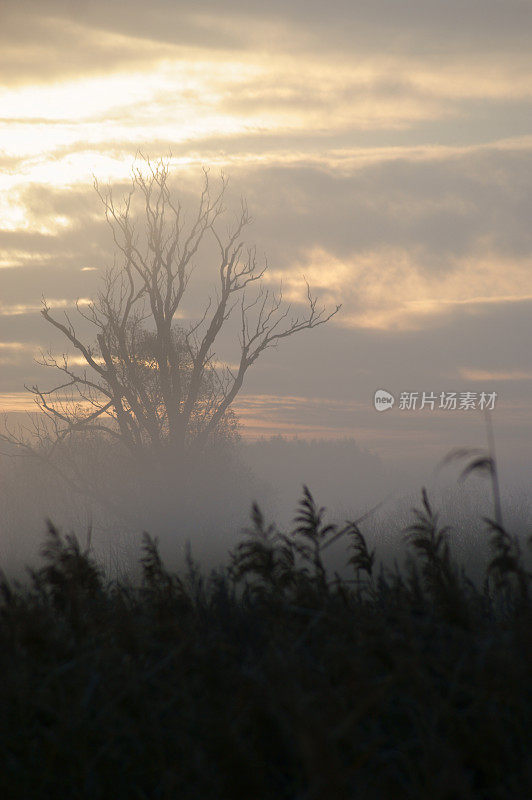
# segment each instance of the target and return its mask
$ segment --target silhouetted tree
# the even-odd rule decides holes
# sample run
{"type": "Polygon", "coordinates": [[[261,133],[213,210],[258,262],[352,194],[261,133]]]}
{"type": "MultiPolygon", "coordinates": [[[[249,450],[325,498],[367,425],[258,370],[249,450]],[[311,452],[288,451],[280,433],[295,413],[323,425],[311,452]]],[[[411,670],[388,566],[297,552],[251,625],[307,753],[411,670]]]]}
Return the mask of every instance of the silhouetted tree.
{"type": "MultiPolygon", "coordinates": [[[[97,298],[86,306],[77,305],[77,310],[95,331],[92,343],[83,342],[67,313],[59,320],[43,300],[42,317],[63,335],[82,357],[84,369],[79,371],[65,354],[60,359],[51,353],[43,354],[41,364],[63,373],[64,379],[49,391],[29,386],[46,423],[35,425],[41,458],[78,439],[112,440],[136,459],[147,455],[154,463],[180,462],[189,452],[202,452],[210,442],[236,438],[236,418],[230,407],[242,386],[248,369],[264,351],[296,333],[322,325],[337,313],[339,307],[328,313],[318,306],[307,285],[307,312],[294,316],[281,295],[268,289],[262,280],[268,265],[258,266],[255,249],[246,247],[242,235],[252,220],[244,200],[235,221],[222,235],[219,224],[226,211],[224,200],[227,184],[223,175],[216,192],[212,193],[207,170],[193,219],[187,224],[182,206],[169,189],[169,164],[162,160],[154,164],[146,159],[145,169],[134,167],[130,189],[121,206],[115,203],[111,189],[102,190],[95,180],[95,189],[102,202],[122,264],[107,271],[97,298]],[[176,323],[189,282],[193,261],[206,238],[211,236],[218,253],[216,299],[208,298],[202,316],[187,328],[176,323]],[[215,363],[213,347],[231,313],[239,314],[239,356],[236,367],[215,363]],[[142,225],[135,212],[139,199],[142,205],[142,225]]],[[[18,445],[35,453],[35,445],[19,436],[18,445]]]]}

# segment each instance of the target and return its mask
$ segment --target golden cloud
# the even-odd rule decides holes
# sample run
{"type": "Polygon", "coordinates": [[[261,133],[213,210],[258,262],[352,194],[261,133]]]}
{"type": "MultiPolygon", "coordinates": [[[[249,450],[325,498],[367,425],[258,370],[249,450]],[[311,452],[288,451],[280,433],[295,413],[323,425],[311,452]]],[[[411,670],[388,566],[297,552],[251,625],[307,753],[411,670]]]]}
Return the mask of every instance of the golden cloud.
{"type": "Polygon", "coordinates": [[[419,330],[429,325],[440,316],[447,315],[459,307],[473,313],[488,304],[512,303],[532,300],[532,262],[530,258],[503,260],[492,255],[457,258],[447,264],[445,269],[431,270],[423,266],[422,257],[414,251],[388,247],[360,253],[350,259],[340,259],[320,248],[312,249],[286,273],[272,273],[270,280],[283,278],[285,299],[294,302],[302,302],[306,288],[305,280],[320,291],[320,297],[325,303],[343,302],[343,313],[336,318],[335,323],[349,327],[382,330],[419,330]]]}
{"type": "Polygon", "coordinates": [[[532,371],[516,370],[499,371],[497,370],[486,370],[467,368],[463,368],[458,372],[462,378],[474,381],[515,381],[532,380],[532,371]]]}

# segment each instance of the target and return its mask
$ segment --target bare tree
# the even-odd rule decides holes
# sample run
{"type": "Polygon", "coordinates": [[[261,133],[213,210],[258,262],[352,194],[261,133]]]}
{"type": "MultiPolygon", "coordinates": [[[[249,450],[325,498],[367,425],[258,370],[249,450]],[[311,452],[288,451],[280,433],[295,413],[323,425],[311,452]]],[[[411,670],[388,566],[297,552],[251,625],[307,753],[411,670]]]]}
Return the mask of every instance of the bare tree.
{"type": "MultiPolygon", "coordinates": [[[[246,248],[243,235],[252,220],[244,201],[233,224],[221,234],[221,220],[227,212],[224,203],[227,184],[223,175],[217,190],[212,191],[207,170],[193,219],[187,224],[181,202],[173,198],[169,184],[169,164],[162,160],[154,164],[146,159],[145,169],[134,167],[130,191],[118,206],[110,188],[103,189],[94,181],[122,264],[107,271],[98,297],[86,306],[77,305],[77,311],[96,332],[93,343],[82,342],[68,313],[59,320],[43,300],[43,318],[63,335],[83,360],[83,370],[76,369],[67,355],[42,354],[41,364],[63,374],[62,381],[46,392],[37,386],[28,387],[47,423],[36,428],[41,458],[80,439],[112,440],[135,458],[146,454],[155,461],[186,458],[187,452],[204,450],[209,442],[234,436],[236,421],[231,406],[243,384],[246,372],[265,350],[295,334],[324,324],[337,313],[339,305],[330,313],[319,307],[307,284],[307,309],[304,315],[294,315],[289,304],[283,303],[282,291],[272,292],[262,279],[268,266],[258,266],[255,248],[246,248]],[[209,299],[200,318],[188,327],[179,326],[176,322],[199,248],[211,236],[217,252],[217,297],[209,299]],[[214,362],[214,345],[232,313],[239,315],[239,355],[236,368],[214,362]],[[143,223],[139,225],[135,209],[141,200],[143,223]]],[[[26,439],[11,437],[21,448],[36,450],[26,439]]]]}

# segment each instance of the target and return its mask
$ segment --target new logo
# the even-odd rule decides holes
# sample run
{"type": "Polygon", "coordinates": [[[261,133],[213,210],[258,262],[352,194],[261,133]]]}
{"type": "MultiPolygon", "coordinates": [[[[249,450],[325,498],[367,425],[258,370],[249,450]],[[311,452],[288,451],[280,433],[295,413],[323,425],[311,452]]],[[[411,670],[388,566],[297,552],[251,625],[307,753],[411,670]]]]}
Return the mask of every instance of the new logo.
{"type": "Polygon", "coordinates": [[[385,411],[392,408],[394,404],[395,400],[394,396],[382,388],[375,391],[374,400],[374,406],[377,411],[385,411]]]}

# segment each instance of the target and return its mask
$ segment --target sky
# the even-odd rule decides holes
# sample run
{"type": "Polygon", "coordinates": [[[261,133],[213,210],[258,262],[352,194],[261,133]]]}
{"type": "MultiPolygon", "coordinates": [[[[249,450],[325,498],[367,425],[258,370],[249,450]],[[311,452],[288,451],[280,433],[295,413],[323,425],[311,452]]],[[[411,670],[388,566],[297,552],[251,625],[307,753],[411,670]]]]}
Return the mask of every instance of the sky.
{"type": "MultiPolygon", "coordinates": [[[[41,347],[61,354],[66,348],[38,313],[43,295],[58,314],[93,296],[115,253],[92,179],[124,189],[138,153],[169,158],[176,190],[188,202],[200,185],[201,167],[208,167],[214,183],[223,170],[235,205],[243,195],[255,221],[248,235],[268,262],[267,285],[283,284],[284,296],[299,308],[307,278],[327,309],[341,302],[342,310],[328,325],[290,339],[255,364],[235,405],[247,437],[278,434],[306,437],[352,437],[393,465],[418,460],[434,465],[453,447],[486,443],[480,396],[496,394],[492,415],[500,456],[517,471],[528,463],[532,429],[532,223],[532,2],[525,0],[360,0],[240,2],[127,1],[1,0],[0,15],[0,410],[33,408],[23,384],[51,386],[55,378],[33,362],[41,347]],[[395,397],[393,409],[376,411],[373,395],[382,388],[395,397]],[[439,397],[457,393],[457,408],[439,408],[439,397]],[[419,409],[423,393],[438,400],[419,409]],[[467,392],[475,407],[459,408],[467,392]],[[417,392],[416,408],[404,400],[417,392]]],[[[196,300],[210,289],[206,276],[196,285],[196,300]]],[[[194,301],[185,311],[194,317],[194,301]]]]}

